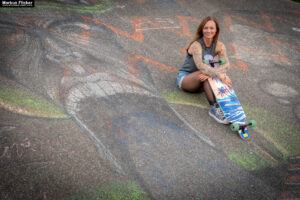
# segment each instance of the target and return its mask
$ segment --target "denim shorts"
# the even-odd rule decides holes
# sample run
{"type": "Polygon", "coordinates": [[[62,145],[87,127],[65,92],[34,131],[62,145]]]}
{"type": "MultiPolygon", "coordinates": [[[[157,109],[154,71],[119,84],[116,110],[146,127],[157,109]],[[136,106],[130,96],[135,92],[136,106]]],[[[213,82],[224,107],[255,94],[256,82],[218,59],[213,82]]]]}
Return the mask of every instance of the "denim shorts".
{"type": "Polygon", "coordinates": [[[184,77],[191,73],[191,72],[182,71],[178,71],[177,80],[177,84],[178,88],[182,89],[181,88],[182,81],[184,77]]]}

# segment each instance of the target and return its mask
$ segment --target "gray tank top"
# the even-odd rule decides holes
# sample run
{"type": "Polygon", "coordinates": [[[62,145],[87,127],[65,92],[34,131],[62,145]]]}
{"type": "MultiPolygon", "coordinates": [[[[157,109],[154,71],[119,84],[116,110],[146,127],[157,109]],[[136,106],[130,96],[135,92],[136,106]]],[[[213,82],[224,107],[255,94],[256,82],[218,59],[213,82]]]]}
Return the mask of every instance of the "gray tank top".
{"type": "MultiPolygon", "coordinates": [[[[179,70],[180,71],[190,72],[194,72],[198,70],[195,63],[192,55],[188,53],[188,49],[187,52],[185,60],[183,64],[179,70]]],[[[206,55],[210,55],[214,57],[215,54],[216,44],[218,42],[214,41],[210,47],[206,47],[204,43],[203,38],[201,38],[197,40],[201,45],[202,47],[202,58],[203,60],[206,55]]]]}

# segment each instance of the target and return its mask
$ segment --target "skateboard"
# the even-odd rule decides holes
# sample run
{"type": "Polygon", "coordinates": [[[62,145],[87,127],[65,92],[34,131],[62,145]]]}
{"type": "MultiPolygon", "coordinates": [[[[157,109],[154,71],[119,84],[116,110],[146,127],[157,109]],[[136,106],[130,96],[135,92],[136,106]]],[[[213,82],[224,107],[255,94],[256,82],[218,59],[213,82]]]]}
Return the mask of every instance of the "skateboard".
{"type": "MultiPolygon", "coordinates": [[[[247,127],[256,127],[256,120],[251,120],[248,122],[246,122],[246,116],[241,104],[240,103],[235,92],[232,87],[225,84],[219,79],[211,76],[208,80],[211,87],[216,98],[217,102],[222,110],[226,118],[230,123],[230,127],[232,131],[237,131],[239,136],[244,140],[250,139],[250,134],[247,127]]],[[[225,59],[221,59],[216,62],[211,55],[206,55],[205,59],[203,62],[210,65],[212,67],[217,68],[219,64],[225,64],[225,59]]]]}

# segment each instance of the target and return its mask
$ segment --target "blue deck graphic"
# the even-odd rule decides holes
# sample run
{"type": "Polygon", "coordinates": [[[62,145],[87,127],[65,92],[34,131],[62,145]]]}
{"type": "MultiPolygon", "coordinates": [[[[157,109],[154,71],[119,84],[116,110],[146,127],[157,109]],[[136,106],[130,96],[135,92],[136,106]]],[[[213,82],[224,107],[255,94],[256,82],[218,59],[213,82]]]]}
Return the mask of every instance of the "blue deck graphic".
{"type": "Polygon", "coordinates": [[[221,107],[226,117],[230,122],[240,124],[244,124],[246,119],[246,116],[242,107],[236,95],[236,94],[232,88],[227,86],[221,81],[217,78],[213,78],[212,80],[216,85],[217,92],[216,96],[217,100],[221,107]]]}

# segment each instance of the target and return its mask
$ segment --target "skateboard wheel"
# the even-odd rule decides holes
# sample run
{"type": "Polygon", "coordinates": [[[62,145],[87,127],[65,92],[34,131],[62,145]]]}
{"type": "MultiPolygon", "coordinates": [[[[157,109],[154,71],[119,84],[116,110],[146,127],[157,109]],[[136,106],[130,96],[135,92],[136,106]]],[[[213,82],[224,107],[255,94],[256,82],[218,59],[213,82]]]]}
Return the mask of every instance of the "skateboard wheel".
{"type": "Polygon", "coordinates": [[[203,60],[203,63],[207,65],[209,65],[210,64],[208,60],[203,60]]]}
{"type": "Polygon", "coordinates": [[[238,124],[231,124],[230,127],[232,131],[238,131],[240,127],[238,124]]]}
{"type": "Polygon", "coordinates": [[[226,62],[225,58],[220,58],[219,61],[220,64],[222,65],[226,63],[226,62]]]}
{"type": "Polygon", "coordinates": [[[255,127],[257,123],[256,122],[255,120],[250,120],[248,124],[249,124],[249,127],[255,127]]]}

